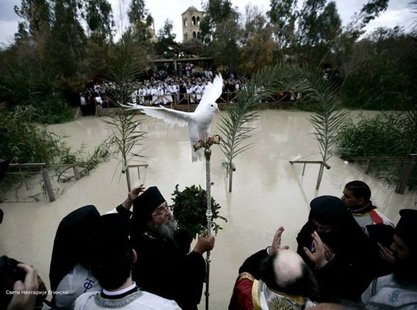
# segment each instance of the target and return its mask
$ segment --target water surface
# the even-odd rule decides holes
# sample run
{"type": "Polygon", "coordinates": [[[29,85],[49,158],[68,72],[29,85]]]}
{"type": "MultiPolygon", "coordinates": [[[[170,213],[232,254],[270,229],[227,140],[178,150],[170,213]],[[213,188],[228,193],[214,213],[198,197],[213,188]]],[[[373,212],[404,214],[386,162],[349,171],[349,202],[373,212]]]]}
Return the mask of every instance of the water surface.
{"type": "MultiPolygon", "coordinates": [[[[223,159],[219,147],[214,145],[211,163],[212,196],[222,207],[220,214],[228,218],[228,223],[219,222],[223,228],[218,234],[212,255],[210,285],[210,309],[226,309],[237,274],[238,268],[246,257],[270,244],[275,229],[281,225],[285,227],[283,242],[295,250],[295,237],[300,228],[306,221],[309,209],[309,201],[317,196],[327,194],[341,197],[344,184],[355,179],[363,180],[370,185],[372,192],[372,201],[388,216],[396,222],[399,218],[398,211],[403,208],[416,208],[417,193],[395,194],[394,186],[365,174],[355,166],[347,164],[337,157],[330,159],[331,170],[326,170],[319,190],[315,190],[319,165],[307,165],[302,177],[303,165],[289,165],[289,159],[320,160],[319,147],[314,139],[308,117],[309,113],[271,110],[260,111],[260,118],[252,124],[256,128],[250,141],[253,147],[235,159],[236,171],[233,177],[233,192],[228,194],[227,187],[228,183],[222,163],[223,159]]],[[[102,212],[106,212],[122,201],[127,193],[125,176],[121,174],[117,159],[114,158],[100,165],[87,176],[74,183],[56,186],[57,200],[49,204],[46,197],[41,195],[39,202],[7,202],[0,204],[5,214],[1,229],[0,254],[5,254],[36,266],[42,278],[48,283],[49,266],[54,236],[60,220],[71,211],[84,205],[93,204],[102,212]]],[[[150,164],[148,168],[142,171],[139,180],[137,174],[132,171],[134,183],[144,182],[146,186],[157,185],[168,201],[177,183],[181,189],[196,184],[205,188],[205,162],[192,163],[187,129],[167,125],[161,121],[144,116],[137,116],[143,123],[142,129],[148,133],[142,145],[136,150],[145,156],[138,162],[150,164]]],[[[104,118],[84,117],[72,122],[49,127],[55,132],[66,137],[66,142],[74,148],[89,151],[111,134],[111,129],[103,122],[104,118]]],[[[25,197],[25,188],[18,194],[25,197]]],[[[204,310],[204,298],[199,308],[204,310]]]]}

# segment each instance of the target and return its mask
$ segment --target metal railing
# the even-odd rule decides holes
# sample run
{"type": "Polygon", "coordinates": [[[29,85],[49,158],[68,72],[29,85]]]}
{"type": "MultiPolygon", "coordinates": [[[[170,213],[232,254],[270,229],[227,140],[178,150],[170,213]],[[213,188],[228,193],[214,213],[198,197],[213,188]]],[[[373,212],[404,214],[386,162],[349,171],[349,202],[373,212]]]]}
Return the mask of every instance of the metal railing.
{"type": "MultiPolygon", "coordinates": [[[[52,186],[51,178],[49,172],[49,168],[64,168],[65,170],[61,172],[57,179],[59,179],[63,172],[69,170],[67,169],[72,169],[75,180],[80,179],[82,174],[79,168],[83,166],[83,163],[62,164],[52,165],[48,165],[45,163],[28,163],[16,164],[10,163],[8,170],[5,174],[8,175],[18,175],[20,176],[41,174],[43,182],[45,186],[46,193],[50,202],[57,200],[52,186]]],[[[84,171],[87,169],[83,169],[84,171]]]]}
{"type": "Polygon", "coordinates": [[[136,168],[137,170],[138,178],[140,181],[141,177],[140,168],[146,168],[150,165],[148,164],[132,164],[130,165],[124,166],[122,173],[125,173],[126,175],[127,184],[128,190],[130,193],[132,186],[132,182],[130,172],[130,168],[136,168]]]}
{"type": "Polygon", "coordinates": [[[325,167],[328,169],[332,168],[331,167],[327,162],[321,161],[301,160],[294,160],[289,162],[291,165],[296,164],[303,164],[302,176],[304,176],[305,170],[307,164],[319,164],[320,166],[319,172],[316,184],[316,190],[318,190],[319,189],[323,174],[323,167],[325,167]]]}
{"type": "MultiPolygon", "coordinates": [[[[55,164],[49,165],[45,163],[23,163],[21,164],[9,164],[9,167],[5,174],[10,175],[17,175],[23,177],[30,175],[34,175],[41,174],[43,182],[45,186],[46,193],[50,202],[55,201],[56,199],[52,184],[51,178],[49,173],[49,169],[54,168],[65,169],[59,172],[58,178],[58,182],[66,182],[73,177],[76,180],[80,179],[83,175],[88,173],[88,169],[84,168],[85,163],[59,164],[53,165],[55,164]],[[73,174],[69,177],[62,178],[63,173],[71,169],[73,174]]],[[[126,174],[129,192],[131,188],[131,180],[130,169],[137,168],[137,174],[139,179],[141,179],[141,175],[140,168],[147,168],[149,164],[132,164],[124,168],[122,172],[126,174]]]]}
{"type": "MultiPolygon", "coordinates": [[[[178,93],[180,94],[174,93],[176,94],[151,95],[136,95],[134,98],[134,102],[138,104],[149,105],[159,105],[161,101],[165,101],[170,104],[186,104],[188,105],[193,104],[197,104],[201,98],[203,94],[193,93],[178,93]]],[[[236,92],[223,92],[219,99],[219,103],[229,103],[234,101],[236,97],[236,92]]],[[[96,107],[100,106],[100,108],[111,108],[110,103],[105,101],[101,104],[96,103],[96,107]]]]}

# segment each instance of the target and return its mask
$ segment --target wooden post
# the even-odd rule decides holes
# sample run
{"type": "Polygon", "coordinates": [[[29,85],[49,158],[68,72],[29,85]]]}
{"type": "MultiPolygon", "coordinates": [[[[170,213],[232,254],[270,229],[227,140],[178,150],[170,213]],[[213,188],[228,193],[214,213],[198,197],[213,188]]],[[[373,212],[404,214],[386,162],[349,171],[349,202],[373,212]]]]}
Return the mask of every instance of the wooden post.
{"type": "Polygon", "coordinates": [[[43,168],[42,171],[42,175],[45,186],[50,203],[51,202],[55,200],[55,196],[53,191],[51,182],[47,168],[43,168]]]}
{"type": "Polygon", "coordinates": [[[228,164],[228,168],[229,182],[229,190],[227,191],[232,192],[233,176],[233,168],[231,164],[228,164]]]}
{"type": "Polygon", "coordinates": [[[320,186],[323,174],[324,168],[324,164],[322,163],[321,162],[319,172],[316,185],[316,190],[318,190],[320,186]]]}
{"type": "Polygon", "coordinates": [[[125,171],[127,182],[128,192],[132,191],[131,190],[131,182],[130,177],[129,166],[126,165],[125,167],[125,171]]]}
{"type": "Polygon", "coordinates": [[[405,190],[406,187],[411,176],[412,172],[415,167],[417,158],[417,154],[409,154],[405,163],[403,167],[400,179],[397,184],[395,191],[395,192],[400,194],[404,194],[405,190]]]}
{"type": "Polygon", "coordinates": [[[74,177],[75,175],[75,180],[79,180],[81,177],[77,166],[74,165],[73,167],[74,177]]]}

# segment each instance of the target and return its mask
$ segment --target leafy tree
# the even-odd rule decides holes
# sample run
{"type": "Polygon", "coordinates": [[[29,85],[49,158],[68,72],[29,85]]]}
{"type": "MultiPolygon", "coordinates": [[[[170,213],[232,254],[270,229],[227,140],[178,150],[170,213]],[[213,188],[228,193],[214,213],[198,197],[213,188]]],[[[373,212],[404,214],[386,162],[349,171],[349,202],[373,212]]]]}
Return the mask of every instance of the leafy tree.
{"type": "Polygon", "coordinates": [[[22,0],[20,7],[16,5],[14,8],[15,12],[23,21],[19,21],[18,29],[17,38],[21,39],[30,37],[32,39],[36,42],[39,37],[49,31],[51,24],[52,17],[51,16],[51,12],[48,0],[22,0]]]}
{"type": "Polygon", "coordinates": [[[159,30],[158,35],[158,42],[155,44],[156,54],[162,57],[167,58],[172,58],[176,56],[178,52],[178,46],[175,41],[175,39],[176,35],[172,33],[173,26],[172,21],[171,21],[167,19],[165,23],[163,28],[159,30]]]}
{"type": "Polygon", "coordinates": [[[202,34],[203,39],[205,43],[208,43],[214,39],[216,35],[216,31],[219,24],[226,21],[231,19],[236,21],[238,17],[238,14],[234,8],[233,10],[232,4],[230,0],[208,0],[207,4],[203,4],[203,8],[205,12],[205,14],[200,24],[200,27],[202,34]]]}
{"type": "Polygon", "coordinates": [[[288,48],[294,45],[295,35],[295,29],[297,17],[297,0],[270,0],[270,10],[266,13],[269,17],[272,24],[275,25],[274,34],[280,48],[288,48]]]}
{"type": "Polygon", "coordinates": [[[172,42],[175,40],[176,34],[173,34],[172,32],[173,28],[173,24],[171,20],[167,19],[166,21],[165,19],[165,23],[163,28],[159,30],[158,34],[159,38],[167,39],[168,40],[172,42]]]}
{"type": "Polygon", "coordinates": [[[111,41],[112,37],[113,37],[112,30],[114,26],[114,22],[112,14],[112,8],[110,3],[106,0],[86,0],[85,7],[85,17],[89,30],[94,33],[102,37],[111,41]]]}
{"type": "Polygon", "coordinates": [[[129,20],[131,24],[136,24],[141,22],[145,20],[147,15],[147,11],[145,7],[145,3],[144,0],[132,0],[128,14],[129,20]]]}
{"type": "Polygon", "coordinates": [[[313,46],[319,43],[319,38],[318,36],[321,30],[317,22],[319,16],[323,10],[325,6],[326,0],[306,0],[304,3],[299,15],[299,27],[298,32],[299,44],[302,45],[313,46]]]}
{"type": "Polygon", "coordinates": [[[185,56],[190,55],[192,55],[211,56],[211,54],[207,52],[203,43],[201,40],[193,39],[183,42],[180,46],[180,50],[185,56]]]}
{"type": "Polygon", "coordinates": [[[337,54],[337,61],[340,65],[344,76],[349,76],[351,72],[351,68],[349,64],[352,60],[353,46],[360,36],[365,32],[365,28],[367,24],[378,16],[387,9],[389,0],[370,0],[366,3],[365,3],[361,10],[353,15],[351,22],[347,25],[334,46],[337,54]]]}
{"type": "Polygon", "coordinates": [[[238,44],[240,29],[238,25],[234,19],[228,19],[221,22],[217,25],[216,33],[215,37],[208,48],[209,55],[213,57],[214,62],[214,66],[227,68],[226,70],[230,72],[237,71],[240,63],[240,53],[239,49],[238,44]]]}
{"type": "Polygon", "coordinates": [[[29,109],[34,112],[26,115],[28,122],[51,123],[66,121],[73,116],[62,95],[61,86],[55,77],[48,74],[48,73],[39,62],[39,56],[34,47],[22,42],[1,53],[0,62],[0,69],[2,73],[0,76],[0,101],[5,102],[7,107],[11,109],[29,109]]]}
{"type": "Polygon", "coordinates": [[[242,56],[242,60],[240,66],[241,71],[246,74],[250,74],[253,72],[259,71],[263,66],[272,65],[273,61],[273,53],[276,47],[272,37],[273,30],[270,24],[268,24],[265,17],[262,12],[259,11],[257,7],[246,6],[246,18],[244,25],[243,34],[240,43],[242,56]]]}
{"type": "Polygon", "coordinates": [[[130,100],[130,94],[134,91],[131,88],[131,84],[135,77],[143,71],[147,64],[147,51],[136,43],[135,38],[131,31],[127,31],[122,37],[120,41],[114,44],[109,48],[105,57],[105,65],[104,70],[106,79],[115,82],[115,95],[116,101],[120,104],[127,104],[130,100]]]}
{"type": "Polygon", "coordinates": [[[16,5],[14,8],[15,12],[22,20],[18,25],[18,31],[15,35],[15,52],[19,53],[23,61],[23,54],[26,54],[25,59],[30,59],[33,63],[27,63],[28,68],[33,68],[34,64],[43,66],[42,61],[45,55],[45,51],[47,48],[47,41],[50,34],[52,19],[52,12],[48,1],[44,0],[22,0],[20,7],[16,5]]]}
{"type": "Polygon", "coordinates": [[[330,49],[334,44],[341,31],[341,21],[337,11],[335,2],[332,1],[326,5],[326,0],[306,0],[300,12],[299,19],[298,39],[299,49],[299,57],[313,65],[318,65],[323,62],[325,56],[326,57],[330,49]]]}
{"type": "Polygon", "coordinates": [[[77,2],[73,0],[56,0],[54,11],[54,19],[53,24],[48,42],[47,57],[49,65],[49,70],[57,77],[61,76],[64,85],[69,85],[68,80],[70,79],[76,74],[78,65],[84,52],[85,36],[84,31],[77,17],[78,17],[77,2]]]}
{"type": "Polygon", "coordinates": [[[134,37],[138,43],[144,43],[149,41],[152,35],[149,28],[153,23],[153,19],[145,7],[145,2],[142,0],[132,0],[131,4],[129,8],[128,15],[131,26],[130,28],[134,37]]]}
{"type": "Polygon", "coordinates": [[[208,46],[207,50],[207,54],[213,57],[215,66],[227,68],[228,71],[235,71],[237,68],[240,60],[239,56],[238,39],[239,41],[240,29],[238,23],[238,17],[239,15],[232,6],[231,0],[210,0],[205,4],[203,6],[205,13],[200,25],[203,41],[208,46]]]}
{"type": "Polygon", "coordinates": [[[89,82],[93,79],[100,80],[106,80],[106,55],[110,52],[108,51],[112,48],[112,44],[106,41],[103,37],[98,34],[92,34],[86,41],[83,56],[78,66],[77,73],[73,80],[73,89],[81,91],[85,89],[86,82],[89,82]]]}
{"type": "Polygon", "coordinates": [[[368,23],[377,17],[388,8],[389,0],[370,0],[366,3],[365,3],[360,11],[355,13],[351,21],[346,28],[356,39],[365,32],[365,28],[368,23]]]}
{"type": "Polygon", "coordinates": [[[352,55],[348,65],[350,74],[346,76],[341,91],[342,99],[345,106],[353,108],[357,108],[377,110],[384,109],[413,109],[417,94],[414,86],[411,82],[417,68],[417,62],[414,57],[416,48],[415,41],[411,37],[404,34],[400,28],[388,29],[380,28],[370,35],[353,46],[352,55]]]}

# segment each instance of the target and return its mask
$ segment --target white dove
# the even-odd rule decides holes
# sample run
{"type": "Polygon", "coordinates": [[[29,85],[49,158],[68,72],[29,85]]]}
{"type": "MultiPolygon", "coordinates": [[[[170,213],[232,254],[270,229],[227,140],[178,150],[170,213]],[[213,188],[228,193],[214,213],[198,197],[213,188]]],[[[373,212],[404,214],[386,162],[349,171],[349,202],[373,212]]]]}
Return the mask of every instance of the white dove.
{"type": "Polygon", "coordinates": [[[148,107],[134,104],[129,106],[130,109],[137,109],[150,116],[161,119],[167,123],[184,127],[188,125],[189,131],[189,139],[191,144],[192,154],[192,160],[193,162],[201,158],[201,152],[195,151],[193,146],[196,141],[200,140],[204,140],[208,137],[210,125],[215,114],[219,112],[218,106],[216,101],[220,96],[222,94],[223,82],[222,76],[219,74],[214,78],[213,83],[209,82],[206,86],[200,102],[194,112],[184,112],[166,108],[161,106],[159,107],[148,107]]]}

